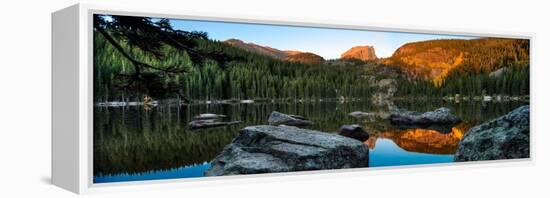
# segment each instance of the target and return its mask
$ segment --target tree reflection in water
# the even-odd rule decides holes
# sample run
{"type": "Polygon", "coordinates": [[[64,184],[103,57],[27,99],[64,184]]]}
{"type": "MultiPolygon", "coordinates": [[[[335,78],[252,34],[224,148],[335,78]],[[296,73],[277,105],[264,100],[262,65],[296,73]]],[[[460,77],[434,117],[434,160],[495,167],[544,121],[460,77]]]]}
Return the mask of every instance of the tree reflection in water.
{"type": "MultiPolygon", "coordinates": [[[[94,107],[93,171],[94,177],[99,180],[112,176],[123,176],[127,179],[134,176],[145,176],[151,173],[161,172],[166,175],[174,176],[173,171],[181,171],[182,175],[202,176],[202,172],[186,173],[180,168],[202,166],[218,155],[225,145],[229,144],[241,128],[252,125],[265,124],[270,113],[274,110],[291,114],[301,115],[315,121],[314,125],[307,128],[333,133],[343,124],[361,124],[372,137],[365,142],[371,149],[371,162],[384,159],[379,165],[394,165],[450,162],[459,140],[469,128],[486,120],[500,116],[523,104],[521,103],[481,103],[477,102],[465,103],[448,103],[437,101],[424,102],[420,101],[396,101],[396,106],[415,111],[426,111],[446,106],[463,119],[463,123],[452,127],[449,132],[442,133],[432,129],[409,128],[405,129],[391,126],[387,120],[379,117],[366,119],[360,119],[349,116],[348,113],[355,111],[372,112],[384,112],[384,110],[373,106],[369,102],[359,101],[355,102],[267,103],[237,104],[219,104],[180,106],[159,105],[146,112],[142,107],[109,108],[101,107],[94,107]],[[192,131],[186,126],[192,117],[201,113],[213,113],[227,115],[227,119],[243,121],[242,124],[232,126],[192,131]]],[[[148,175],[152,178],[161,178],[165,175],[148,175]]]]}

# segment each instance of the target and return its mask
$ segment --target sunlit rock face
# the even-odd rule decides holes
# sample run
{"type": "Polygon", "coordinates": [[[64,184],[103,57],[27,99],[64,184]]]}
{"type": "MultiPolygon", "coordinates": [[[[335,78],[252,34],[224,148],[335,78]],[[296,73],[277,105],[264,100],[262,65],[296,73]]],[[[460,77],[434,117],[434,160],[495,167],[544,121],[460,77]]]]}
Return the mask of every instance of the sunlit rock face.
{"type": "Polygon", "coordinates": [[[529,49],[528,40],[514,39],[488,38],[481,38],[479,39],[446,39],[411,42],[401,46],[396,50],[392,56],[383,60],[384,64],[396,66],[404,70],[410,75],[414,77],[419,77],[431,80],[436,84],[440,84],[453,70],[460,69],[465,69],[473,71],[494,71],[502,67],[501,61],[525,61],[529,59],[529,49]]]}
{"type": "Polygon", "coordinates": [[[390,64],[400,64],[410,75],[436,80],[440,80],[445,78],[450,70],[458,66],[463,62],[465,53],[457,49],[451,48],[446,48],[435,46],[429,49],[426,49],[414,44],[406,44],[398,49],[387,63],[390,64]]]}
{"type": "Polygon", "coordinates": [[[401,148],[407,151],[414,152],[436,154],[454,154],[458,147],[458,144],[464,134],[464,128],[458,127],[453,127],[450,133],[442,133],[438,131],[429,129],[409,129],[398,131],[389,131],[379,132],[376,137],[372,137],[363,143],[368,145],[370,149],[374,149],[376,140],[378,138],[390,139],[394,142],[401,148]]]}
{"type": "Polygon", "coordinates": [[[345,52],[341,55],[341,59],[353,59],[365,61],[368,61],[377,59],[377,57],[375,53],[375,50],[373,46],[355,46],[345,52]]]}

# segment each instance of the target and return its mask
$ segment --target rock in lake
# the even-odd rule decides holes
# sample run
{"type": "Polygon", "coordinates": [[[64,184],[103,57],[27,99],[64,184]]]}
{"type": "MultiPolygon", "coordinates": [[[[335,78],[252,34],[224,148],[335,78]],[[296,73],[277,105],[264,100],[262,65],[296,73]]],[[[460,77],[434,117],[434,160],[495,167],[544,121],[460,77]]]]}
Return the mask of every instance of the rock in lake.
{"type": "Polygon", "coordinates": [[[218,127],[232,125],[241,123],[241,121],[221,121],[221,119],[228,117],[225,115],[208,113],[204,113],[194,117],[192,121],[188,123],[188,127],[192,130],[218,127]]]}
{"type": "Polygon", "coordinates": [[[286,127],[262,125],[258,126],[250,126],[242,129],[236,138],[234,138],[231,144],[227,145],[219,155],[211,161],[211,166],[204,174],[208,176],[248,174],[314,170],[333,169],[363,167],[368,167],[369,159],[369,152],[368,147],[361,142],[353,139],[334,134],[292,127],[286,127]]]}
{"type": "Polygon", "coordinates": [[[366,141],[369,137],[369,134],[360,126],[356,124],[352,125],[344,125],[340,127],[338,131],[340,135],[352,138],[358,140],[362,142],[366,141]]]}
{"type": "Polygon", "coordinates": [[[239,124],[243,122],[239,121],[228,121],[228,122],[216,120],[217,119],[211,119],[203,120],[205,119],[201,120],[194,120],[188,123],[188,127],[192,130],[198,129],[211,128],[225,126],[239,124]]]}
{"type": "Polygon", "coordinates": [[[313,125],[313,122],[301,116],[284,114],[276,111],[273,111],[270,115],[268,119],[269,124],[275,126],[281,125],[292,126],[304,126],[313,125]]]}
{"type": "Polygon", "coordinates": [[[216,114],[208,113],[204,113],[206,114],[200,114],[197,116],[193,117],[193,120],[203,120],[218,119],[227,117],[226,115],[216,114]]]}
{"type": "Polygon", "coordinates": [[[416,125],[423,126],[434,125],[441,124],[439,125],[452,124],[456,124],[462,121],[460,118],[450,113],[450,109],[442,107],[433,111],[421,113],[412,111],[397,110],[392,112],[389,118],[391,123],[395,125],[416,125]]]}
{"type": "Polygon", "coordinates": [[[373,114],[371,113],[363,112],[359,111],[355,111],[348,114],[348,115],[353,117],[358,118],[369,116],[373,116],[373,114]]]}
{"type": "Polygon", "coordinates": [[[506,159],[529,158],[530,154],[530,113],[529,104],[518,108],[505,115],[482,124],[471,128],[461,140],[457,151],[454,157],[455,161],[466,161],[489,160],[506,159]]]}

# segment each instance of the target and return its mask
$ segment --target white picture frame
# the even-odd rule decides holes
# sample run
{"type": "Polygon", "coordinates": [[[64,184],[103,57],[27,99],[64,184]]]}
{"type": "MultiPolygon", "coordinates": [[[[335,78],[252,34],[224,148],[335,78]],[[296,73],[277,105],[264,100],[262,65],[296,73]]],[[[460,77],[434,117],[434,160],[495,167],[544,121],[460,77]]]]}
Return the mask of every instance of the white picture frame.
{"type": "MultiPolygon", "coordinates": [[[[528,165],[534,163],[534,141],[533,119],[531,115],[530,158],[509,160],[470,162],[427,165],[418,165],[382,168],[362,168],[267,174],[175,179],[97,184],[93,184],[93,123],[93,83],[93,70],[92,55],[93,35],[92,18],[93,14],[118,14],[123,15],[218,21],[283,25],[361,30],[389,31],[417,33],[430,33],[488,37],[496,37],[526,39],[530,39],[531,65],[535,65],[533,56],[535,33],[496,33],[487,31],[469,30],[443,29],[434,28],[426,29],[409,26],[404,27],[398,26],[368,26],[369,22],[360,25],[321,21],[295,19],[291,18],[271,18],[250,16],[209,13],[199,13],[188,11],[156,10],[134,10],[128,8],[103,7],[98,5],[82,4],[77,4],[70,7],[52,13],[52,184],[75,193],[81,194],[111,191],[121,191],[142,188],[176,188],[206,185],[221,185],[229,183],[268,181],[284,181],[288,179],[311,179],[322,177],[349,176],[349,172],[369,174],[384,174],[390,171],[420,171],[415,167],[423,167],[422,170],[431,171],[438,169],[446,170],[450,167],[473,168],[509,165],[528,165]]],[[[531,100],[531,111],[535,110],[534,105],[531,100]]],[[[530,82],[533,83],[532,67],[530,82]]],[[[534,94],[531,86],[531,99],[534,94]]]]}

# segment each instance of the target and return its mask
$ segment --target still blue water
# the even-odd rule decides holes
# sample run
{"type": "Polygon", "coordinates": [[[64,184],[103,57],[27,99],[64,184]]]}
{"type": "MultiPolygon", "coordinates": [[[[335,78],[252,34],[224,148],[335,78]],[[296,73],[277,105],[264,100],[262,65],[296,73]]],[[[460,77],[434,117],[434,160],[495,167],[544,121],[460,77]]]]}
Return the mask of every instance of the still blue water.
{"type": "Polygon", "coordinates": [[[398,105],[408,109],[420,111],[432,110],[437,107],[446,106],[463,119],[463,123],[453,127],[452,133],[421,129],[401,129],[390,126],[386,119],[361,120],[348,116],[349,112],[355,111],[376,112],[375,108],[367,104],[359,103],[320,103],[318,104],[251,104],[229,105],[204,105],[184,107],[158,107],[150,111],[145,111],[141,108],[94,108],[94,183],[99,183],[167,179],[202,177],[205,170],[210,167],[209,161],[219,154],[225,145],[229,144],[241,128],[251,125],[265,124],[270,113],[275,110],[291,114],[302,115],[316,121],[311,129],[333,133],[343,124],[357,123],[367,127],[371,137],[365,143],[370,149],[370,167],[447,163],[451,162],[459,140],[469,128],[487,120],[502,115],[523,104],[519,103],[494,104],[468,103],[455,104],[450,103],[402,104],[398,105]],[[227,115],[229,120],[239,120],[244,122],[239,125],[196,131],[187,130],[187,123],[193,116],[207,112],[227,115]]]}
{"type": "MultiPolygon", "coordinates": [[[[402,149],[391,140],[387,139],[376,139],[376,149],[370,149],[369,158],[369,167],[391,166],[404,165],[426,164],[452,162],[454,155],[430,154],[411,152],[402,149]]],[[[161,171],[154,171],[132,174],[127,174],[127,173],[115,175],[103,176],[98,176],[94,177],[94,183],[105,183],[112,182],[133,181],[152,180],[163,179],[168,179],[187,178],[200,177],[204,176],[204,172],[210,167],[209,163],[205,162],[202,164],[182,167],[161,171]]]]}
{"type": "Polygon", "coordinates": [[[94,176],[94,183],[107,183],[111,182],[134,181],[154,180],[161,179],[168,179],[187,178],[200,177],[204,176],[203,172],[210,168],[210,164],[206,162],[202,164],[183,167],[176,168],[169,170],[154,171],[132,174],[126,174],[128,173],[123,174],[102,176],[94,176]]]}
{"type": "Polygon", "coordinates": [[[390,166],[405,165],[428,164],[438,163],[453,162],[453,155],[447,154],[431,154],[414,152],[410,152],[403,149],[396,145],[392,140],[384,139],[378,139],[376,143],[376,148],[370,150],[369,155],[369,166],[372,167],[390,166]]]}
{"type": "MultiPolygon", "coordinates": [[[[426,164],[451,162],[453,159],[453,155],[430,154],[410,152],[403,150],[392,141],[387,139],[378,139],[376,142],[376,149],[370,149],[369,158],[369,166],[372,167],[405,165],[426,164]]],[[[141,181],[146,180],[169,179],[185,178],[202,177],[204,172],[210,167],[210,163],[205,163],[197,165],[175,168],[175,169],[160,171],[155,171],[133,174],[123,174],[104,176],[98,176],[94,177],[94,183],[122,182],[123,181],[141,181]]]]}

